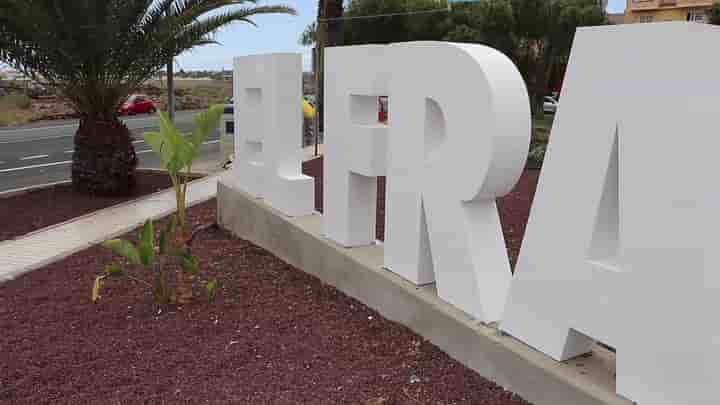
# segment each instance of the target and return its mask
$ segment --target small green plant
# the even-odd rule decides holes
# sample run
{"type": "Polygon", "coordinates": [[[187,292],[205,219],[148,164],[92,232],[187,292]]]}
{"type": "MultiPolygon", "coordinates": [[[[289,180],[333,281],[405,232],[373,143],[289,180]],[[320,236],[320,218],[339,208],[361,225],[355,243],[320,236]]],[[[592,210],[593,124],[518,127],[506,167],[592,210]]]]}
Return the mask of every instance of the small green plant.
{"type": "MultiPolygon", "coordinates": [[[[195,130],[189,134],[180,134],[164,112],[160,112],[160,133],[145,133],[144,140],[160,156],[162,164],[171,178],[176,199],[176,213],[171,215],[156,241],[153,222],[149,219],[143,227],[137,246],[127,240],[115,239],[104,242],[103,246],[111,250],[117,255],[124,257],[131,265],[143,268],[150,273],[151,281],[133,275],[122,269],[119,264],[113,263],[106,268],[104,274],[96,277],[92,292],[92,302],[98,302],[105,279],[109,277],[123,277],[151,287],[156,302],[187,304],[194,298],[192,282],[198,273],[198,262],[191,252],[191,245],[196,233],[209,227],[201,227],[192,232],[188,229],[186,214],[186,197],[192,164],[209,133],[217,127],[224,110],[223,105],[217,105],[198,115],[195,121],[195,130]]],[[[206,284],[207,297],[211,299],[215,296],[218,285],[217,280],[212,280],[206,284]]]]}
{"type": "Polygon", "coordinates": [[[541,168],[543,163],[546,151],[547,145],[543,143],[531,143],[529,151],[527,161],[527,168],[537,169],[541,168]]]}

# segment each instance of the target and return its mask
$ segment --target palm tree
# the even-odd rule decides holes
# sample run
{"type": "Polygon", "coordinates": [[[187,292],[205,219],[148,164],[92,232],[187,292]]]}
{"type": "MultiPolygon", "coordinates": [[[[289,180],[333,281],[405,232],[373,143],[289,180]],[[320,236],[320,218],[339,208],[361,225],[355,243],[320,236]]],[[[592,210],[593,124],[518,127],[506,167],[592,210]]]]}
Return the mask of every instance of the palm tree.
{"type": "MultiPolygon", "coordinates": [[[[318,0],[318,13],[317,22],[312,37],[312,42],[314,42],[317,48],[316,63],[317,67],[316,98],[319,129],[323,130],[324,104],[324,48],[328,46],[336,46],[341,45],[342,39],[342,22],[340,18],[343,14],[343,0],[318,0]]],[[[306,31],[313,30],[309,26],[306,31]]],[[[301,37],[301,41],[306,40],[301,37]]]]}
{"type": "Polygon", "coordinates": [[[72,181],[76,190],[101,194],[119,194],[128,192],[134,185],[137,160],[129,130],[118,118],[118,109],[132,91],[159,71],[174,57],[194,47],[214,43],[212,36],[218,29],[237,21],[254,24],[250,18],[255,15],[273,13],[296,13],[292,8],[280,5],[260,6],[253,0],[0,0],[0,60],[14,67],[33,79],[56,90],[70,101],[80,115],[80,125],[76,133],[72,169],[72,181]]]}

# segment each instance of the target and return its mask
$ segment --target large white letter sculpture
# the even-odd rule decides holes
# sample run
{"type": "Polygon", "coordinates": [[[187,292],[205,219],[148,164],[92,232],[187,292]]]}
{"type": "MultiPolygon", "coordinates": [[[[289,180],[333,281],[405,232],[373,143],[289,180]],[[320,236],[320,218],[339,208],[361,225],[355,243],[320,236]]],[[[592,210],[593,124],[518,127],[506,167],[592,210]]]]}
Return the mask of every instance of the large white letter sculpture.
{"type": "Polygon", "coordinates": [[[235,128],[236,134],[234,171],[240,187],[254,196],[264,198],[269,205],[287,215],[296,216],[311,214],[314,208],[314,189],[313,178],[301,174],[302,154],[301,144],[302,122],[302,75],[300,54],[269,54],[234,58],[234,90],[235,128]]]}
{"type": "Polygon", "coordinates": [[[588,351],[592,337],[617,348],[617,392],[641,405],[720,404],[720,323],[716,317],[720,296],[720,268],[718,231],[720,227],[720,188],[717,184],[720,104],[720,56],[715,52],[697,52],[697,49],[712,49],[720,40],[719,27],[688,23],[629,25],[579,30],[576,35],[558,114],[511,289],[501,329],[560,361],[588,351]]]}
{"type": "Polygon", "coordinates": [[[375,240],[377,185],[376,177],[386,175],[387,126],[378,122],[378,97],[388,95],[386,70],[390,67],[386,54],[389,47],[382,45],[328,48],[326,53],[325,86],[326,101],[325,106],[325,134],[324,189],[324,231],[327,237],[346,247],[368,245],[375,240]]]}
{"type": "Polygon", "coordinates": [[[346,246],[365,245],[374,239],[376,186],[374,176],[384,175],[387,167],[387,227],[385,255],[388,268],[414,283],[423,284],[437,280],[439,296],[484,322],[497,321],[501,316],[511,275],[495,199],[510,191],[522,171],[530,137],[529,103],[523,80],[512,62],[500,53],[484,46],[433,42],[328,49],[326,89],[328,98],[326,121],[327,143],[325,179],[325,229],[329,237],[346,246]],[[377,96],[388,94],[391,107],[389,130],[377,122],[377,96]]]}
{"type": "Polygon", "coordinates": [[[512,189],[523,170],[529,144],[531,128],[528,96],[523,79],[511,61],[499,52],[481,45],[418,42],[392,46],[393,73],[390,87],[391,101],[388,163],[387,218],[385,253],[385,267],[418,285],[437,281],[438,296],[484,322],[498,321],[501,317],[511,279],[509,261],[495,200],[512,189]]]}

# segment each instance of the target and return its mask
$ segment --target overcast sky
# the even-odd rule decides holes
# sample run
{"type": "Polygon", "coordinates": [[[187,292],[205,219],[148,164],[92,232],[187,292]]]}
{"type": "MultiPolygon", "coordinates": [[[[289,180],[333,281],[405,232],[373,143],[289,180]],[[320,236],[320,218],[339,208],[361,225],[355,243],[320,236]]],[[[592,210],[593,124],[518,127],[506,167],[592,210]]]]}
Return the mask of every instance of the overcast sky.
{"type": "MultiPolygon", "coordinates": [[[[202,47],[180,56],[177,60],[177,67],[187,70],[212,69],[212,70],[231,69],[233,57],[252,54],[279,52],[300,52],[304,54],[304,64],[307,71],[310,67],[310,49],[298,45],[298,39],[304,28],[316,18],[317,8],[317,0],[281,0],[277,2],[293,6],[298,12],[298,16],[280,15],[267,15],[254,18],[259,27],[254,27],[248,24],[237,23],[221,31],[215,38],[222,44],[202,47]]],[[[625,5],[624,0],[609,0],[608,12],[623,12],[625,5]]],[[[260,4],[272,4],[273,0],[264,0],[260,4]]]]}
{"type": "MultiPolygon", "coordinates": [[[[294,7],[298,12],[298,16],[280,15],[271,15],[259,16],[254,19],[259,27],[254,27],[248,24],[237,23],[219,32],[215,39],[219,41],[221,45],[211,45],[199,48],[180,56],[176,62],[178,68],[189,70],[211,70],[232,69],[232,57],[253,54],[276,52],[299,52],[303,54],[305,70],[310,70],[310,49],[303,47],[298,44],[299,37],[303,30],[316,18],[317,8],[317,0],[279,0],[284,4],[294,7]]],[[[608,12],[616,13],[624,11],[625,4],[624,0],[609,0],[608,12]]],[[[260,4],[274,4],[269,0],[264,0],[260,4]]],[[[6,67],[0,63],[0,69],[6,67]]]]}

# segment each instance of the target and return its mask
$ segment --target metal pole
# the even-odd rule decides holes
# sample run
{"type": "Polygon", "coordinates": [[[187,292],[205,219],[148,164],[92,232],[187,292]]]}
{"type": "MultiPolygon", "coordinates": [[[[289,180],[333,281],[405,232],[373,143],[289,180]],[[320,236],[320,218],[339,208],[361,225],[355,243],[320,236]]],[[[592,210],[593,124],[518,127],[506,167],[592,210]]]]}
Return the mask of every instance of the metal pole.
{"type": "Polygon", "coordinates": [[[316,42],[316,46],[313,53],[313,65],[315,77],[314,76],[315,82],[315,116],[313,120],[314,144],[314,155],[316,158],[319,154],[318,150],[319,138],[319,112],[318,108],[319,94],[319,84],[320,76],[318,68],[319,54],[319,48],[316,42]]]}
{"type": "Polygon", "coordinates": [[[171,122],[174,121],[175,115],[175,111],[174,76],[174,64],[173,66],[174,59],[171,58],[170,62],[167,65],[167,76],[168,98],[168,115],[171,122]]]}

